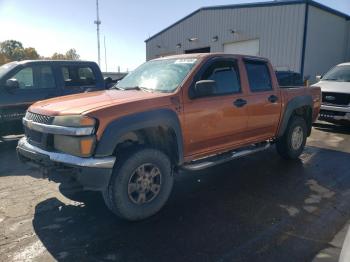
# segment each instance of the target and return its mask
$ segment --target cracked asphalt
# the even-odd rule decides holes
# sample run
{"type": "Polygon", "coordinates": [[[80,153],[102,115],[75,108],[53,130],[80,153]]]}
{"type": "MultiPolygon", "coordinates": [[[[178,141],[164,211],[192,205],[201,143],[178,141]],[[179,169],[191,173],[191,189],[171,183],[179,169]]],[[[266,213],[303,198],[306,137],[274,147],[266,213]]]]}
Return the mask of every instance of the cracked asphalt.
{"type": "MultiPolygon", "coordinates": [[[[83,192],[68,176],[59,183],[42,178],[40,172],[34,168],[22,164],[17,160],[15,150],[17,139],[10,138],[0,143],[0,261],[265,261],[312,261],[317,256],[319,261],[337,261],[341,245],[336,247],[332,239],[350,220],[350,129],[323,123],[317,123],[300,160],[292,162],[282,160],[273,148],[259,153],[199,172],[181,172],[177,174],[174,189],[166,206],[155,216],[142,222],[130,223],[117,219],[107,210],[99,193],[95,192],[83,192]],[[333,252],[321,253],[331,247],[333,252]]],[[[55,173],[52,180],[58,181],[55,173]]]]}

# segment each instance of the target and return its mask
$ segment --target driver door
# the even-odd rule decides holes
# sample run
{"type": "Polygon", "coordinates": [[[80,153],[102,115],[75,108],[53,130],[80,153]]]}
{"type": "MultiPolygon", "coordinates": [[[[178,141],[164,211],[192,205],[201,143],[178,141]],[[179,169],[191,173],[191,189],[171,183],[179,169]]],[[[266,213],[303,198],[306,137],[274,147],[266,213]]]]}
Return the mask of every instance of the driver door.
{"type": "Polygon", "coordinates": [[[244,141],[247,124],[247,114],[246,107],[236,101],[244,101],[245,95],[242,88],[240,78],[241,80],[238,62],[234,59],[217,59],[209,64],[202,75],[197,79],[202,80],[212,80],[216,81],[216,89],[213,94],[207,97],[202,97],[191,99],[184,105],[185,129],[185,153],[187,157],[194,158],[199,157],[206,154],[229,149],[238,145],[244,141]]]}
{"type": "Polygon", "coordinates": [[[56,86],[54,75],[51,66],[45,65],[29,65],[24,67],[20,67],[9,75],[2,81],[0,91],[0,106],[1,122],[11,128],[11,126],[18,126],[22,119],[28,107],[36,101],[47,99],[58,95],[58,90],[56,86]],[[18,81],[18,88],[8,88],[6,85],[6,80],[11,79],[18,81]]]}

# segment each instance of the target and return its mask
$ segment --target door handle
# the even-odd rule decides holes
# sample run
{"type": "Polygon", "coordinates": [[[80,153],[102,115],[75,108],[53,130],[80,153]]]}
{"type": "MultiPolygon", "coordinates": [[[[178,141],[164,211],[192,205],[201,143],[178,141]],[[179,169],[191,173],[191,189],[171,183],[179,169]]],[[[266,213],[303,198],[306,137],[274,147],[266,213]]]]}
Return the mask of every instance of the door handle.
{"type": "Polygon", "coordinates": [[[243,99],[239,98],[240,99],[235,100],[233,104],[237,107],[242,107],[247,104],[247,101],[243,99]]]}
{"type": "Polygon", "coordinates": [[[268,97],[268,101],[272,103],[274,103],[278,101],[278,97],[274,95],[272,95],[268,97]]]}

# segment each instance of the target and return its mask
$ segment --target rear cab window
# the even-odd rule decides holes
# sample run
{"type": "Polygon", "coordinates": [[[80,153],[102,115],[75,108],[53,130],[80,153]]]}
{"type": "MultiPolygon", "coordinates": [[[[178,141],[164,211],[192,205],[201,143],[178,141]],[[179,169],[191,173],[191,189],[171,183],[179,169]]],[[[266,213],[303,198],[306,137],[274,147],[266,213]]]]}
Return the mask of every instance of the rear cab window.
{"type": "Polygon", "coordinates": [[[62,68],[61,66],[61,71],[64,82],[64,86],[67,87],[95,87],[96,85],[96,76],[93,69],[91,67],[87,66],[63,66],[62,68]]]}
{"type": "Polygon", "coordinates": [[[248,78],[250,89],[253,92],[259,92],[270,91],[273,89],[270,71],[266,62],[262,61],[244,60],[244,62],[248,78]]]}

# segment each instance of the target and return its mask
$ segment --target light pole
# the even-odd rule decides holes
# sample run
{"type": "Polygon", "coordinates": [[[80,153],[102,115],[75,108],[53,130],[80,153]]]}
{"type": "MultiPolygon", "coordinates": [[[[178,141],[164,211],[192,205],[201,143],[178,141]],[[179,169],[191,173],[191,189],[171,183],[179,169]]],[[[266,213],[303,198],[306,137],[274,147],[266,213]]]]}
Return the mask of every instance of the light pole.
{"type": "Polygon", "coordinates": [[[97,30],[97,39],[98,55],[98,64],[100,67],[100,59],[101,61],[100,56],[100,29],[99,29],[101,22],[99,18],[99,7],[98,0],[96,0],[96,9],[97,19],[93,22],[96,24],[97,30]]]}

